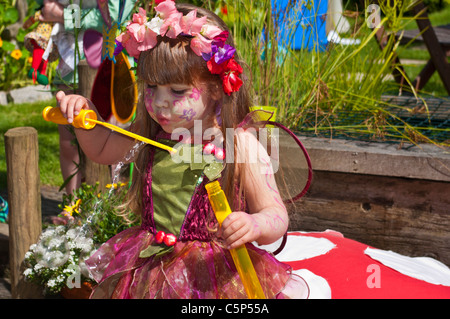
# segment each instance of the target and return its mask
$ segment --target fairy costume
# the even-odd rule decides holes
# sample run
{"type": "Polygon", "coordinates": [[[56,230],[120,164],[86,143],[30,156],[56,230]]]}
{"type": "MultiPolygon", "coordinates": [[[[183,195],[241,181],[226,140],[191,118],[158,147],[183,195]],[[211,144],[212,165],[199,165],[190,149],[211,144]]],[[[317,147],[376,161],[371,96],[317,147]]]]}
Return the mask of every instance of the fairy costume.
{"type": "MultiPolygon", "coordinates": [[[[143,198],[142,225],[122,232],[105,243],[86,263],[98,284],[90,297],[97,298],[246,298],[246,293],[231,256],[216,237],[217,221],[208,199],[205,184],[211,180],[211,167],[216,165],[212,163],[206,164],[193,161],[174,161],[169,153],[151,148],[148,165],[144,175],[143,198]],[[167,234],[160,237],[161,231],[167,234]]],[[[116,38],[117,51],[124,47],[130,56],[139,59],[140,53],[156,47],[159,37],[175,38],[179,35],[190,39],[190,49],[205,61],[210,72],[217,75],[222,80],[224,94],[230,95],[240,89],[242,81],[239,77],[243,70],[234,58],[235,48],[226,43],[229,33],[214,25],[208,25],[206,16],[198,17],[196,8],[185,15],[178,11],[173,1],[164,1],[154,8],[158,15],[148,22],[146,11],[141,7],[124,32],[116,38]]],[[[262,287],[267,298],[285,297],[306,298],[309,290],[301,277],[292,274],[289,266],[278,261],[268,252],[247,243],[247,248],[262,287]]],[[[192,155],[203,150],[202,145],[188,145],[182,151],[192,155]]],[[[174,141],[160,139],[166,145],[174,141]]]]}
{"type": "MultiPolygon", "coordinates": [[[[143,212],[141,225],[121,232],[104,244],[99,249],[86,263],[98,285],[93,292],[91,298],[247,298],[245,291],[228,250],[222,246],[211,230],[215,228],[217,223],[206,193],[205,185],[209,180],[205,173],[205,169],[188,163],[175,163],[168,152],[151,148],[143,192],[143,212]],[[156,236],[159,230],[176,235],[177,240],[173,246],[157,243],[156,236]]],[[[264,291],[267,298],[286,297],[307,297],[308,291],[307,286],[301,278],[291,273],[291,267],[275,259],[273,255],[250,244],[246,245],[264,291]]],[[[193,151],[203,150],[197,146],[192,145],[193,151]]],[[[168,139],[159,141],[168,144],[168,139]]]]}

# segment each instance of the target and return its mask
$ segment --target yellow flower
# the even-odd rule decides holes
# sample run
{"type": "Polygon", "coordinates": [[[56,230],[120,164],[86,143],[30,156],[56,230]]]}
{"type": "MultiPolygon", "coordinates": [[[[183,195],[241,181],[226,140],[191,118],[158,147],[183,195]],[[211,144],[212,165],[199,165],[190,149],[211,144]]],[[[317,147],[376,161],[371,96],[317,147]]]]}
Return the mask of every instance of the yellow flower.
{"type": "Polygon", "coordinates": [[[2,39],[1,38],[0,36],[0,47],[2,47],[3,43],[2,39]]]}
{"type": "Polygon", "coordinates": [[[22,52],[20,50],[16,49],[11,52],[11,57],[12,57],[17,60],[21,58],[22,56],[22,52]]]}
{"type": "Polygon", "coordinates": [[[119,187],[121,187],[126,185],[126,183],[120,183],[118,184],[116,183],[112,184],[107,184],[105,187],[109,189],[113,188],[116,189],[119,187]]]}
{"type": "MultiPolygon", "coordinates": [[[[73,212],[79,213],[78,209],[81,202],[81,199],[78,199],[74,205],[70,206],[66,206],[64,207],[64,211],[68,213],[71,217],[73,214],[73,212]]],[[[66,215],[65,213],[64,215],[66,215]]]]}
{"type": "Polygon", "coordinates": [[[30,65],[33,61],[33,58],[32,57],[28,57],[27,61],[30,65]]]}

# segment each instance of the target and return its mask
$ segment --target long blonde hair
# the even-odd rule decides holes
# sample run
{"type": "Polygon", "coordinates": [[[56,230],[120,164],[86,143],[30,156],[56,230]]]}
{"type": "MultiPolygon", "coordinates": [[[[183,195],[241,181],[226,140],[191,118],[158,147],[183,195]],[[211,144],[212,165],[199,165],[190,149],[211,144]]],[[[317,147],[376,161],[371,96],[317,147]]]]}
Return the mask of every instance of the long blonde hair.
{"type": "MultiPolygon", "coordinates": [[[[143,83],[152,83],[162,85],[173,83],[180,83],[194,86],[200,82],[207,83],[210,91],[217,90],[222,90],[222,81],[218,75],[211,74],[204,59],[196,55],[189,46],[190,37],[179,36],[175,39],[164,37],[158,37],[158,44],[152,49],[141,53],[137,64],[137,74],[140,84],[140,92],[143,92],[143,83]]],[[[250,92],[250,77],[246,76],[247,72],[245,65],[236,51],[235,60],[244,68],[244,72],[240,76],[244,83],[240,89],[229,96],[224,94],[221,103],[216,107],[221,107],[221,130],[224,135],[227,128],[236,128],[249,112],[252,100],[250,92]]],[[[145,180],[146,171],[149,159],[149,146],[145,146],[140,151],[135,161],[135,167],[129,192],[129,208],[137,215],[142,215],[143,206],[142,201],[143,196],[142,192],[145,180]]],[[[236,175],[237,167],[236,161],[228,161],[222,175],[221,183],[232,208],[241,209],[240,205],[241,201],[235,201],[236,193],[239,183],[236,175]]],[[[138,134],[153,139],[161,128],[149,115],[141,100],[138,105],[135,122],[138,134]]],[[[188,4],[176,4],[177,10],[185,15],[196,8],[198,17],[206,16],[209,24],[213,24],[224,30],[229,31],[224,21],[211,11],[188,4]]],[[[232,145],[225,145],[225,148],[235,147],[234,139],[225,138],[226,142],[232,145]]],[[[226,43],[235,47],[231,33],[226,43]]]]}

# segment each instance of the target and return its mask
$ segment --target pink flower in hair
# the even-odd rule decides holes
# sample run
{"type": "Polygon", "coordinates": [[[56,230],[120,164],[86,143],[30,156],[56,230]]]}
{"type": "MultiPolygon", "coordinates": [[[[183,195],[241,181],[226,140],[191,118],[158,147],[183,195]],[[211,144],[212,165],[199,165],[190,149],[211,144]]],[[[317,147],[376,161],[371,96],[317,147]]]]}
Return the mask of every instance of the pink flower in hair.
{"type": "Polygon", "coordinates": [[[132,21],[127,27],[128,32],[132,35],[137,42],[141,42],[145,40],[144,39],[146,34],[146,28],[145,24],[147,21],[146,12],[143,8],[139,8],[139,12],[138,14],[134,14],[133,17],[132,21]]]}
{"type": "Polygon", "coordinates": [[[146,23],[147,19],[146,12],[143,8],[139,8],[139,13],[137,14],[133,14],[132,23],[136,23],[142,25],[146,23]]]}
{"type": "Polygon", "coordinates": [[[140,51],[145,51],[150,49],[156,46],[157,42],[157,32],[156,34],[153,30],[149,29],[146,28],[144,38],[142,42],[138,45],[137,49],[140,51]]]}
{"type": "Polygon", "coordinates": [[[145,32],[145,25],[141,25],[137,23],[132,23],[127,26],[128,33],[138,42],[142,42],[144,40],[145,32]]]}
{"type": "Polygon", "coordinates": [[[199,56],[202,56],[203,53],[207,53],[206,54],[211,52],[211,44],[212,40],[209,40],[204,37],[200,34],[197,34],[191,41],[191,45],[190,45],[193,52],[199,56]]]}
{"type": "Polygon", "coordinates": [[[187,15],[182,17],[180,21],[180,24],[182,28],[182,31],[184,34],[188,34],[192,35],[194,33],[200,33],[202,27],[206,22],[206,17],[198,18],[197,19],[196,13],[197,15],[197,10],[192,10],[192,11],[187,14],[187,15]]]}
{"type": "Polygon", "coordinates": [[[172,15],[173,14],[178,12],[175,6],[175,2],[170,0],[166,0],[166,1],[159,3],[155,10],[157,12],[161,19],[165,19],[172,15]]]}
{"type": "Polygon", "coordinates": [[[119,35],[116,39],[127,51],[129,55],[137,59],[139,56],[141,51],[138,50],[139,43],[127,32],[119,35]]]}
{"type": "Polygon", "coordinates": [[[170,38],[176,38],[182,31],[180,24],[181,16],[182,18],[183,14],[179,12],[170,15],[164,22],[160,29],[160,32],[161,36],[166,36],[170,38]]]}
{"type": "Polygon", "coordinates": [[[205,24],[202,28],[200,33],[204,36],[210,39],[212,39],[221,34],[222,32],[222,31],[219,27],[212,25],[205,24]]]}

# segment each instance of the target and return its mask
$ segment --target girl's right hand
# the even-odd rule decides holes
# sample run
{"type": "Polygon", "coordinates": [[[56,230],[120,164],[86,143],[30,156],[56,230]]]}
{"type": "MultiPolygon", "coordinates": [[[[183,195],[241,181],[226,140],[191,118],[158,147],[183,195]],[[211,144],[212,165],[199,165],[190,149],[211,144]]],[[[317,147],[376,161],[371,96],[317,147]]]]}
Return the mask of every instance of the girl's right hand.
{"type": "Polygon", "coordinates": [[[64,117],[67,119],[68,123],[72,123],[75,116],[79,114],[81,109],[90,109],[88,100],[82,96],[73,94],[71,95],[67,95],[62,91],[56,92],[56,99],[59,107],[64,117]]]}

